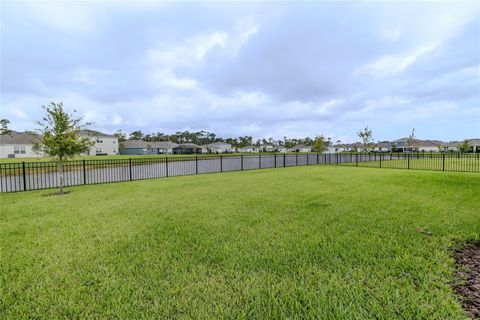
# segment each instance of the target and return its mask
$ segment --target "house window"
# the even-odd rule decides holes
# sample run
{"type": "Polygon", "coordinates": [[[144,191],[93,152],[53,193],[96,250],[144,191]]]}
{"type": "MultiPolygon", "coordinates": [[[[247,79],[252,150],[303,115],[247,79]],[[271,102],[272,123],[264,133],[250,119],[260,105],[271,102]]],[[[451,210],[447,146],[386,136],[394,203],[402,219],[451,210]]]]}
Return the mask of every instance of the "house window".
{"type": "Polygon", "coordinates": [[[19,145],[15,145],[14,148],[14,154],[24,154],[26,153],[26,149],[25,146],[19,145]]]}
{"type": "Polygon", "coordinates": [[[114,145],[116,142],[115,140],[112,141],[114,145]]]}
{"type": "Polygon", "coordinates": [[[97,139],[96,142],[99,143],[103,143],[103,140],[97,139]]]}
{"type": "Polygon", "coordinates": [[[102,153],[102,149],[100,148],[96,148],[96,154],[101,154],[102,153]]]}

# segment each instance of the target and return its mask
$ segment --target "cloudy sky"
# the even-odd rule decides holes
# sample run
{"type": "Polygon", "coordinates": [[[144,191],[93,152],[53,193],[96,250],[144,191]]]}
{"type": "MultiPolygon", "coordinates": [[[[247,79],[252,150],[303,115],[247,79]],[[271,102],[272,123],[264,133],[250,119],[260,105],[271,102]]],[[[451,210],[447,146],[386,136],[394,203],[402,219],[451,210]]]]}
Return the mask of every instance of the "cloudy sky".
{"type": "Polygon", "coordinates": [[[230,3],[116,2],[1,2],[1,117],[10,119],[15,130],[33,129],[41,114],[41,106],[52,100],[63,101],[69,110],[75,109],[98,129],[109,133],[121,128],[128,132],[139,129],[145,132],[172,132],[182,130],[209,130],[224,136],[251,135],[255,137],[301,137],[322,134],[348,142],[356,141],[355,132],[367,125],[373,129],[375,140],[394,139],[406,136],[414,127],[419,138],[453,140],[480,136],[480,5],[476,2],[384,2],[303,2],[230,3]]]}

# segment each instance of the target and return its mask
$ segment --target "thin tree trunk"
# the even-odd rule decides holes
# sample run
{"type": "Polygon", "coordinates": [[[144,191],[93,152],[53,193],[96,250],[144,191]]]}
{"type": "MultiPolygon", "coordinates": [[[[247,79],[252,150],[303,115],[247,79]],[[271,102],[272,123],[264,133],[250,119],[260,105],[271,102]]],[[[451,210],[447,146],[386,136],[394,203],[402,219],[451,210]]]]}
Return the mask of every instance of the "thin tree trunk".
{"type": "Polygon", "coordinates": [[[59,171],[59,182],[60,194],[63,194],[64,192],[64,168],[63,163],[59,163],[58,167],[59,171]]]}

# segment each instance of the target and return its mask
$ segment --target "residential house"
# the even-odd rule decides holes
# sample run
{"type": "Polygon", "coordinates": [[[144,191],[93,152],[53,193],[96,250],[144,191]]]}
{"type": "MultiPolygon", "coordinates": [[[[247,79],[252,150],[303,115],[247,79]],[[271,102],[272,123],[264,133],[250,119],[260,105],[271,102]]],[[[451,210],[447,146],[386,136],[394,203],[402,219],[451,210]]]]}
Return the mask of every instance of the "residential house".
{"type": "Polygon", "coordinates": [[[287,152],[287,148],[285,146],[281,145],[276,145],[274,146],[274,150],[275,152],[279,152],[283,153],[287,152]]]}
{"type": "Polygon", "coordinates": [[[472,139],[468,140],[471,151],[471,152],[476,153],[480,153],[480,138],[478,139],[472,139]]]}
{"type": "Polygon", "coordinates": [[[379,143],[375,144],[373,151],[376,152],[387,152],[391,151],[392,146],[390,142],[377,142],[379,143]]]}
{"type": "Polygon", "coordinates": [[[402,138],[392,141],[391,142],[391,147],[393,152],[403,152],[405,151],[405,147],[409,139],[410,138],[402,138]]]}
{"type": "Polygon", "coordinates": [[[259,148],[261,153],[262,152],[274,152],[275,150],[274,146],[272,145],[262,145],[259,148]]]}
{"type": "Polygon", "coordinates": [[[441,144],[442,153],[443,152],[455,152],[459,151],[459,148],[460,142],[454,141],[450,142],[445,142],[441,144]]]}
{"type": "Polygon", "coordinates": [[[94,144],[84,155],[115,155],[119,154],[119,149],[118,138],[112,135],[106,134],[98,131],[90,130],[80,130],[79,135],[82,137],[89,137],[96,142],[94,144]]]}
{"type": "Polygon", "coordinates": [[[439,151],[439,147],[440,143],[439,141],[423,140],[419,140],[417,139],[412,142],[408,143],[406,143],[404,147],[404,151],[417,152],[434,152],[439,151]]]}
{"type": "MultiPolygon", "coordinates": [[[[4,158],[25,157],[33,157],[44,156],[38,154],[33,151],[34,144],[42,140],[41,136],[36,134],[24,132],[13,132],[9,135],[2,135],[0,139],[0,157],[4,158]]],[[[111,135],[92,130],[80,130],[79,135],[82,137],[88,137],[94,141],[94,145],[85,153],[82,155],[114,155],[118,154],[118,139],[111,135]]]]}
{"type": "Polygon", "coordinates": [[[258,153],[259,151],[258,147],[251,145],[243,147],[239,148],[238,147],[238,152],[245,153],[258,153]]]}
{"type": "Polygon", "coordinates": [[[232,147],[232,145],[227,143],[221,142],[217,142],[206,145],[208,153],[231,153],[235,150],[232,147]]]}
{"type": "Polygon", "coordinates": [[[335,153],[346,152],[351,151],[351,148],[349,144],[336,144],[332,146],[327,147],[326,153],[335,153]]]}
{"type": "Polygon", "coordinates": [[[312,147],[303,145],[296,145],[293,147],[289,149],[293,152],[310,152],[312,151],[312,147]]]}
{"type": "Polygon", "coordinates": [[[202,147],[198,145],[189,143],[185,144],[181,144],[177,146],[172,149],[173,154],[201,154],[202,152],[202,147]]]}
{"type": "Polygon", "coordinates": [[[120,143],[120,154],[125,155],[145,155],[168,154],[172,154],[174,146],[175,147],[179,145],[170,141],[154,142],[149,142],[141,140],[128,140],[120,143]]]}
{"type": "Polygon", "coordinates": [[[19,158],[34,157],[38,157],[43,156],[33,151],[34,144],[41,141],[41,136],[32,133],[12,131],[10,134],[0,135],[0,158],[19,158]]]}

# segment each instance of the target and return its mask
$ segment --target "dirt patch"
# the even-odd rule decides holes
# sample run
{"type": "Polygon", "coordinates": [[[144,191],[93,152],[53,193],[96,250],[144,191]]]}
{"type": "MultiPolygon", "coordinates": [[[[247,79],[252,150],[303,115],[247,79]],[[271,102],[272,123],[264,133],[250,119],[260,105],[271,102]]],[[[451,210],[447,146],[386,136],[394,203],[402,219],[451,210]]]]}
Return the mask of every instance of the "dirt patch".
{"type": "Polygon", "coordinates": [[[473,319],[480,319],[480,242],[479,242],[469,244],[463,248],[456,251],[455,254],[455,258],[457,265],[457,275],[460,281],[454,288],[457,294],[459,294],[461,298],[461,302],[464,309],[473,319]]]}
{"type": "Polygon", "coordinates": [[[43,194],[43,196],[47,197],[54,196],[61,196],[66,195],[70,193],[70,191],[65,191],[62,193],[58,192],[50,193],[43,194]]]}

